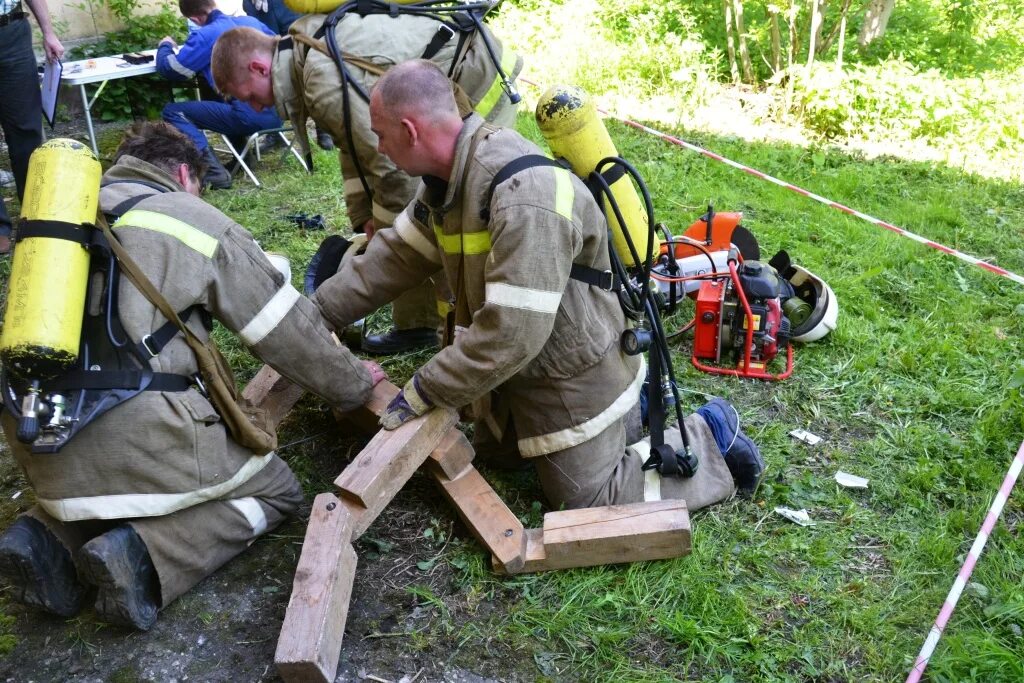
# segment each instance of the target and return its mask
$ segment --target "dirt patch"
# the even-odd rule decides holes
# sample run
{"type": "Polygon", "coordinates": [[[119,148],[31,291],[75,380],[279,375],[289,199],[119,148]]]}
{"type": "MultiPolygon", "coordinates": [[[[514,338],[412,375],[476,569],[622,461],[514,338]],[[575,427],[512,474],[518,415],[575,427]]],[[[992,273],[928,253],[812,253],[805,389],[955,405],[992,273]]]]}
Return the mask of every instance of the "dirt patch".
{"type": "MultiPolygon", "coordinates": [[[[280,680],[273,665],[274,652],[304,534],[308,505],[300,518],[287,523],[222,568],[163,611],[151,632],[137,633],[98,622],[90,607],[73,620],[58,619],[8,601],[3,611],[16,619],[8,631],[18,642],[0,665],[0,681],[157,682],[201,681],[215,683],[280,680]]],[[[359,560],[337,681],[533,681],[537,675],[532,652],[523,645],[489,639],[488,624],[508,617],[507,595],[485,597],[465,591],[461,571],[449,564],[451,542],[482,554],[451,515],[429,481],[418,475],[356,545],[359,560]]],[[[3,457],[0,491],[5,525],[18,510],[27,508],[28,488],[8,457],[3,457]]]]}

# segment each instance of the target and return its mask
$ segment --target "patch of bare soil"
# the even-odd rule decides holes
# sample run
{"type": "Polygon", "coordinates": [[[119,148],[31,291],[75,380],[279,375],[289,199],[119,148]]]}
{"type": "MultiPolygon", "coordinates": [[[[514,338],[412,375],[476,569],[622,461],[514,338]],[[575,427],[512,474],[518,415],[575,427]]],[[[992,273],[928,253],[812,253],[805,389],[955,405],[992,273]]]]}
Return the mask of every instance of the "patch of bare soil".
{"type": "MultiPolygon", "coordinates": [[[[103,624],[89,607],[75,619],[63,620],[5,600],[5,590],[0,589],[0,611],[15,618],[7,630],[18,642],[0,664],[0,681],[20,683],[58,681],[85,683],[280,681],[272,661],[310,511],[307,505],[299,516],[260,540],[163,611],[152,631],[141,633],[103,624]]],[[[534,681],[537,677],[533,654],[524,645],[489,639],[488,623],[508,615],[507,595],[482,596],[466,594],[457,571],[439,556],[453,540],[482,553],[455,519],[432,482],[418,474],[356,544],[359,561],[336,681],[451,682],[534,681]]],[[[30,505],[28,488],[5,448],[0,457],[0,520],[5,528],[17,513],[30,505]]]]}

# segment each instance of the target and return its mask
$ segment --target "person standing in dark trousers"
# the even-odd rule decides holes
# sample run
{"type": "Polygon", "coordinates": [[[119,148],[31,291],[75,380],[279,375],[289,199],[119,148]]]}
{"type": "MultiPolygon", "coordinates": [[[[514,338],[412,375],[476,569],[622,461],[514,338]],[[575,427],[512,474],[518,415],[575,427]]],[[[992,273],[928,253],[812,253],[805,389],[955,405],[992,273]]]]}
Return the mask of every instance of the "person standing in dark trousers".
{"type": "MultiPolygon", "coordinates": [[[[32,47],[32,32],[21,0],[0,0],[0,94],[0,124],[9,153],[19,201],[23,198],[30,155],[42,142],[41,98],[36,59],[32,47]]],[[[54,32],[45,0],[24,0],[40,27],[47,60],[56,61],[64,55],[64,48],[54,32]]],[[[0,197],[0,255],[10,252],[12,222],[0,197]]]]}
{"type": "MultiPolygon", "coordinates": [[[[288,8],[283,0],[243,0],[242,6],[245,14],[260,21],[273,31],[282,36],[287,36],[290,25],[302,15],[288,8]]],[[[334,149],[333,139],[330,134],[323,130],[317,124],[316,129],[316,141],[318,146],[326,152],[334,149]]]]}

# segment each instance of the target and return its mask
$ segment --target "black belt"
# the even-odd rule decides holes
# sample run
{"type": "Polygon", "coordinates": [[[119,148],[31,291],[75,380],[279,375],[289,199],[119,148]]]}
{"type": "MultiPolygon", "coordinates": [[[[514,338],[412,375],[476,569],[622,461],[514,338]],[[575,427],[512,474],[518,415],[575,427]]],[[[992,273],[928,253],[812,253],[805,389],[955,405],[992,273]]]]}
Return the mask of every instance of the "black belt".
{"type": "MultiPolygon", "coordinates": [[[[55,382],[57,390],[95,390],[118,389],[137,389],[141,383],[142,373],[138,371],[74,371],[68,373],[55,382]]],[[[195,384],[195,380],[188,376],[158,372],[152,374],[152,379],[144,390],[151,391],[178,392],[187,390],[195,384]]]]}
{"type": "Polygon", "coordinates": [[[0,16],[0,27],[2,27],[12,23],[26,18],[26,13],[21,10],[16,10],[0,16]]]}

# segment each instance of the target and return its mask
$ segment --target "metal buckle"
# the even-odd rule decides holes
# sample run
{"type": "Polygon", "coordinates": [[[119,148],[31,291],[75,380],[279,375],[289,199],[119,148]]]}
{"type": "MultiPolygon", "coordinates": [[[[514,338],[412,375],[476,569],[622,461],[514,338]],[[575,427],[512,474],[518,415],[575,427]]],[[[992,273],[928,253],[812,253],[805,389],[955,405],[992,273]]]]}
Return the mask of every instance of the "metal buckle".
{"type": "Polygon", "coordinates": [[[445,41],[446,44],[449,41],[456,35],[456,31],[447,24],[443,22],[439,24],[438,31],[439,32],[446,30],[449,34],[445,41]]]}
{"type": "Polygon", "coordinates": [[[201,374],[197,372],[192,378],[198,389],[198,390],[204,397],[209,398],[209,394],[208,393],[205,385],[201,378],[201,374]]]}
{"type": "Polygon", "coordinates": [[[140,345],[149,353],[151,357],[155,357],[159,354],[160,350],[151,345],[152,341],[152,334],[147,334],[141,339],[140,345]]]}
{"type": "Polygon", "coordinates": [[[614,273],[610,270],[606,270],[601,273],[598,283],[598,287],[603,290],[610,292],[614,290],[616,285],[614,273]]]}

